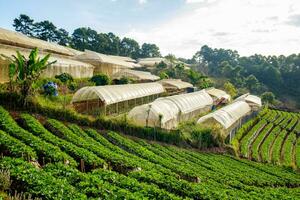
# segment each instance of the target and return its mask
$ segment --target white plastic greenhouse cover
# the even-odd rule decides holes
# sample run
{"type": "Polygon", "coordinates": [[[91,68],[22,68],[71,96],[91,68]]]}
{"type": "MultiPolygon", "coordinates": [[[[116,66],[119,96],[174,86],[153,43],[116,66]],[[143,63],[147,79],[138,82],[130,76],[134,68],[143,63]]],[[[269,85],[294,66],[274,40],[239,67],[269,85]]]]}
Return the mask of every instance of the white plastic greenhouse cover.
{"type": "MultiPolygon", "coordinates": [[[[57,61],[56,62],[44,70],[42,74],[40,75],[43,77],[53,77],[60,74],[64,73],[68,73],[74,77],[75,78],[85,78],[92,77],[93,75],[93,71],[94,67],[92,65],[74,60],[73,60],[68,57],[62,56],[58,56],[54,54],[50,55],[49,62],[57,61]]],[[[31,50],[22,48],[14,47],[6,45],[0,45],[0,55],[4,55],[4,56],[12,58],[12,54],[16,56],[16,51],[18,51],[23,55],[28,58],[30,51],[31,50]]],[[[39,57],[43,57],[47,54],[43,52],[39,52],[39,57]]]]}
{"type": "Polygon", "coordinates": [[[219,89],[213,88],[210,88],[206,89],[206,90],[209,95],[210,95],[215,97],[219,99],[224,98],[228,100],[230,100],[230,98],[231,98],[229,94],[228,94],[224,91],[219,89]]]}
{"type": "Polygon", "coordinates": [[[137,64],[131,62],[127,62],[119,58],[116,58],[116,56],[112,56],[103,54],[88,50],[85,50],[84,53],[81,54],[76,56],[75,58],[81,61],[89,61],[103,63],[107,63],[112,64],[126,68],[135,68],[133,67],[137,64]]]}
{"type": "Polygon", "coordinates": [[[142,125],[146,125],[146,120],[149,112],[148,126],[158,126],[160,122],[159,121],[159,115],[163,116],[162,121],[162,128],[169,129],[176,127],[181,120],[181,116],[184,115],[184,119],[189,119],[194,116],[192,113],[208,106],[212,106],[213,102],[212,98],[204,91],[206,90],[202,90],[197,92],[166,97],[160,98],[149,104],[138,106],[134,108],[130,111],[128,116],[132,119],[138,124],[142,125]],[[149,106],[152,108],[149,111],[149,106]]]}
{"type": "Polygon", "coordinates": [[[137,80],[152,80],[150,81],[158,80],[161,78],[159,77],[154,75],[149,72],[133,70],[125,69],[115,73],[114,73],[112,77],[115,79],[118,79],[124,77],[122,76],[130,78],[137,80]]]}
{"type": "Polygon", "coordinates": [[[99,99],[105,103],[107,105],[138,98],[162,93],[164,92],[164,89],[161,84],[155,83],[143,83],[139,84],[134,84],[118,85],[96,86],[88,87],[84,87],[80,89],[75,93],[73,97],[72,102],[80,102],[90,100],[95,100],[99,99]]]}
{"type": "Polygon", "coordinates": [[[27,48],[32,49],[36,47],[40,49],[48,52],[66,55],[70,56],[74,56],[76,52],[74,52],[68,48],[54,43],[44,41],[39,39],[31,38],[23,34],[8,30],[1,28],[0,29],[0,42],[1,44],[10,45],[18,47],[27,48]]]}
{"type": "Polygon", "coordinates": [[[159,126],[161,122],[161,128],[168,129],[172,129],[172,128],[177,126],[178,124],[178,120],[177,118],[180,111],[178,107],[172,101],[163,98],[163,99],[158,100],[153,102],[149,104],[145,104],[134,108],[128,113],[128,118],[133,119],[135,123],[145,126],[147,122],[146,122],[148,119],[148,125],[151,126],[159,126]],[[162,118],[160,123],[160,114],[162,118]],[[148,115],[149,112],[149,117],[148,115]]]}
{"type": "Polygon", "coordinates": [[[167,85],[165,86],[169,85],[178,89],[182,89],[190,87],[193,87],[193,85],[187,82],[185,82],[180,79],[164,79],[158,82],[162,83],[163,85],[167,85]]]}
{"type": "Polygon", "coordinates": [[[226,129],[230,127],[236,122],[240,119],[245,116],[251,112],[251,108],[250,107],[246,102],[242,101],[237,101],[220,109],[214,112],[200,118],[197,123],[203,123],[207,120],[213,118],[217,121],[226,129]]]}
{"type": "Polygon", "coordinates": [[[164,62],[167,64],[169,64],[169,61],[167,59],[158,57],[153,57],[155,58],[147,58],[139,59],[138,64],[140,64],[142,66],[152,67],[157,64],[158,64],[163,61],[164,62]]]}
{"type": "MultiPolygon", "coordinates": [[[[178,95],[171,96],[167,97],[163,97],[175,103],[180,110],[182,114],[185,114],[201,108],[203,108],[207,106],[211,106],[213,104],[213,100],[208,93],[204,90],[203,90],[195,92],[178,95]]],[[[157,100],[162,99],[160,98],[156,100],[159,101],[157,100]]]]}
{"type": "Polygon", "coordinates": [[[259,107],[263,106],[262,105],[261,98],[257,96],[249,94],[250,93],[245,94],[241,96],[234,100],[237,101],[244,101],[255,104],[256,105],[259,107]]]}

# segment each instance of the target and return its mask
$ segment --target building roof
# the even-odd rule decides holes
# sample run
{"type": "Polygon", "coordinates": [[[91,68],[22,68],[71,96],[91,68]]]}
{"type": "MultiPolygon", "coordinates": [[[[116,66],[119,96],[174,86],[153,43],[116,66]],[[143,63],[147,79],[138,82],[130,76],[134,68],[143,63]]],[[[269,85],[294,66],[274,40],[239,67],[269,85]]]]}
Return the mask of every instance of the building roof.
{"type": "Polygon", "coordinates": [[[206,91],[208,94],[219,99],[224,98],[228,100],[232,99],[231,98],[231,96],[224,91],[219,89],[213,88],[207,88],[206,91]]]}
{"type": "Polygon", "coordinates": [[[214,112],[204,116],[199,119],[197,123],[205,123],[205,121],[212,118],[219,122],[222,126],[226,129],[230,127],[236,122],[240,119],[245,116],[251,112],[251,108],[250,107],[246,102],[242,101],[237,101],[222,108],[214,112]]]}
{"type": "Polygon", "coordinates": [[[173,87],[177,89],[184,89],[189,87],[193,87],[193,85],[187,82],[185,82],[180,79],[161,79],[163,80],[159,81],[164,87],[173,87]]]}
{"type": "Polygon", "coordinates": [[[78,90],[74,95],[72,101],[73,103],[91,100],[95,100],[99,99],[105,103],[107,105],[138,98],[162,93],[164,92],[164,89],[161,84],[155,83],[142,83],[140,84],[134,84],[118,85],[96,86],[88,87],[84,87],[78,90]]]}
{"type": "Polygon", "coordinates": [[[129,57],[122,56],[110,55],[108,56],[110,56],[117,59],[127,62],[134,62],[132,63],[138,62],[136,60],[129,57]]]}
{"type": "Polygon", "coordinates": [[[113,74],[113,79],[119,79],[123,77],[127,77],[136,80],[149,80],[153,81],[158,80],[161,78],[159,77],[154,75],[149,72],[133,70],[127,69],[125,69],[113,74]]]}
{"type": "Polygon", "coordinates": [[[112,56],[103,54],[88,50],[85,50],[82,54],[75,56],[75,58],[81,61],[87,62],[91,62],[95,63],[96,62],[103,63],[107,63],[112,64],[126,68],[134,68],[135,64],[136,63],[127,62],[118,58],[115,57],[117,56],[112,56]]]}
{"type": "Polygon", "coordinates": [[[59,45],[58,44],[45,41],[39,39],[31,38],[20,33],[19,33],[1,28],[0,29],[0,44],[8,45],[25,48],[32,49],[36,47],[44,51],[50,53],[54,53],[69,56],[74,56],[76,52],[74,52],[69,48],[59,45]]]}

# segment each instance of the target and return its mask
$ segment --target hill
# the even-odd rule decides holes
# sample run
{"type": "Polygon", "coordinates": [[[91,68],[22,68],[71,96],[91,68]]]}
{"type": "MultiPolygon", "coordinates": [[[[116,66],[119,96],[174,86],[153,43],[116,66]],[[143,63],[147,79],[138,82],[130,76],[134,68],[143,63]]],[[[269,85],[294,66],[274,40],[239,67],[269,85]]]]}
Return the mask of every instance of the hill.
{"type": "Polygon", "coordinates": [[[296,199],[300,193],[300,174],[294,171],[285,168],[238,159],[232,156],[200,152],[192,149],[186,149],[168,145],[162,145],[135,138],[130,138],[112,131],[105,131],[99,132],[88,127],[81,127],[75,124],[63,123],[57,120],[41,117],[36,118],[28,114],[13,113],[14,117],[0,106],[0,130],[1,138],[0,149],[3,156],[0,160],[0,169],[9,170],[12,181],[10,189],[31,194],[35,197],[40,197],[44,199],[169,199],[274,199],[296,199]]]}

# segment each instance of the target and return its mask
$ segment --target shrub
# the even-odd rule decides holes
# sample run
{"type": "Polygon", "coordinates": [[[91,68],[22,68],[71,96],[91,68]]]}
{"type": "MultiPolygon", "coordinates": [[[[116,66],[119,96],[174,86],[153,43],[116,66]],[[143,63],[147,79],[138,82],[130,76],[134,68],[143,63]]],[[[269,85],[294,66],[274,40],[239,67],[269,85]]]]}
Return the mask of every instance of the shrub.
{"type": "Polygon", "coordinates": [[[96,74],[98,75],[94,75],[90,80],[90,81],[95,83],[96,86],[107,85],[109,85],[111,82],[110,77],[105,74],[96,74]]]}
{"type": "Polygon", "coordinates": [[[63,74],[57,75],[56,74],[55,78],[60,80],[62,83],[73,82],[73,78],[70,74],[66,73],[61,73],[63,74]]]}

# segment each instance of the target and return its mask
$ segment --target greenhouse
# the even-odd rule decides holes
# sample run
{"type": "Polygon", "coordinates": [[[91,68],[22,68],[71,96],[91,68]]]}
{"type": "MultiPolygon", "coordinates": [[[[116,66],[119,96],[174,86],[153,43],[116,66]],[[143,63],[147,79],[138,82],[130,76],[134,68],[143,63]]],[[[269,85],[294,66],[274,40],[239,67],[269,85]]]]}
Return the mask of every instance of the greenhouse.
{"type": "Polygon", "coordinates": [[[155,81],[160,79],[160,77],[154,75],[149,72],[133,70],[125,69],[113,74],[112,79],[116,79],[118,80],[124,77],[131,79],[135,81],[142,82],[150,82],[155,81]]]}
{"type": "MultiPolygon", "coordinates": [[[[93,71],[94,67],[91,65],[81,62],[73,60],[68,57],[51,54],[51,58],[50,56],[49,61],[50,62],[56,61],[56,62],[44,70],[42,74],[40,75],[43,77],[47,77],[51,78],[63,73],[67,73],[71,75],[72,77],[77,78],[85,78],[92,77],[93,75],[93,71]]],[[[10,81],[9,80],[8,73],[8,67],[10,63],[10,61],[5,57],[9,57],[12,58],[12,55],[16,55],[16,51],[20,51],[19,52],[26,57],[28,57],[30,53],[29,49],[20,48],[4,45],[0,45],[0,54],[4,56],[0,56],[1,74],[0,81],[1,83],[10,81]]],[[[43,53],[39,53],[40,58],[46,55],[43,53]]]]}
{"type": "Polygon", "coordinates": [[[212,97],[214,101],[214,105],[225,104],[229,102],[230,102],[231,98],[231,96],[224,91],[219,89],[213,88],[207,88],[206,90],[209,95],[212,96],[212,97]]]}
{"type": "Polygon", "coordinates": [[[53,53],[68,56],[72,56],[76,55],[77,50],[72,50],[69,48],[53,43],[48,42],[38,39],[28,37],[20,33],[15,32],[8,30],[0,28],[0,44],[8,45],[18,47],[30,49],[32,49],[36,47],[40,50],[44,51],[42,52],[53,53]]]}
{"type": "Polygon", "coordinates": [[[257,96],[249,94],[248,92],[247,94],[245,94],[235,99],[235,101],[244,101],[249,104],[249,105],[253,111],[258,111],[261,107],[262,105],[261,98],[257,96]]]}
{"type": "Polygon", "coordinates": [[[151,103],[135,107],[129,112],[128,117],[132,120],[137,124],[144,126],[160,127],[166,129],[172,129],[178,126],[180,122],[186,121],[198,116],[199,114],[204,113],[210,111],[213,104],[213,99],[204,91],[206,90],[202,90],[197,92],[166,97],[160,98],[151,103]]]}
{"type": "Polygon", "coordinates": [[[134,68],[134,64],[136,63],[127,62],[123,60],[116,58],[117,57],[98,53],[93,51],[85,50],[85,52],[79,55],[75,56],[76,59],[80,61],[88,63],[94,66],[95,67],[94,72],[94,74],[104,73],[105,74],[111,76],[115,73],[116,73],[124,69],[129,69],[134,68]]]}
{"type": "Polygon", "coordinates": [[[155,57],[153,58],[146,58],[140,59],[138,60],[138,64],[140,64],[142,66],[151,68],[154,67],[161,62],[166,62],[164,63],[169,64],[169,61],[168,60],[164,58],[155,57]]]}
{"type": "Polygon", "coordinates": [[[117,114],[125,112],[138,105],[148,103],[153,101],[164,93],[164,89],[161,84],[157,83],[141,83],[139,84],[113,85],[101,86],[84,87],[78,90],[74,95],[72,101],[74,107],[78,112],[91,114],[96,115],[104,115],[117,114]]]}
{"type": "Polygon", "coordinates": [[[251,109],[249,105],[244,101],[236,101],[214,112],[204,116],[199,119],[197,123],[213,126],[211,127],[218,127],[215,125],[219,124],[221,131],[222,136],[225,138],[230,134],[231,137],[242,124],[250,117],[251,113],[251,109]]]}
{"type": "Polygon", "coordinates": [[[190,88],[194,86],[193,85],[187,82],[185,82],[179,79],[164,79],[160,81],[159,81],[163,86],[168,93],[169,94],[174,94],[185,93],[189,87],[190,88]]]}

